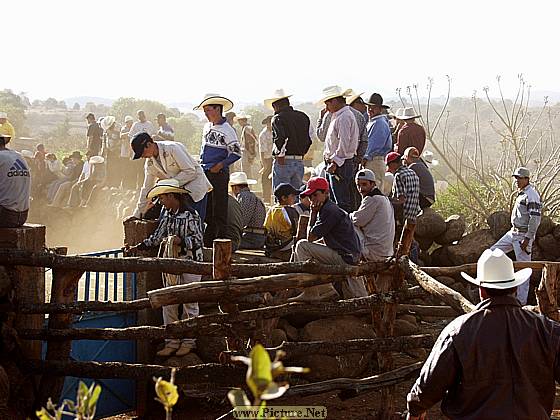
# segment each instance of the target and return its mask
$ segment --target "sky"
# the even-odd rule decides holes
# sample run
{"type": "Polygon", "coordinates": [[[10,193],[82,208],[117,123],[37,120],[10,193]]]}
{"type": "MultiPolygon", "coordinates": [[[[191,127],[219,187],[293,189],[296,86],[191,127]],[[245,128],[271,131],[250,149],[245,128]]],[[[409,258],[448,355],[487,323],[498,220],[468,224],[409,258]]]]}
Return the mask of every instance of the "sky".
{"type": "Polygon", "coordinates": [[[481,95],[484,85],[496,90],[496,75],[501,75],[506,96],[514,96],[518,74],[522,73],[535,90],[560,92],[558,41],[558,16],[560,2],[535,0],[528,2],[494,0],[458,2],[433,0],[415,1],[302,0],[174,1],[117,0],[107,1],[60,0],[52,1],[6,0],[2,2],[3,61],[0,73],[0,88],[26,93],[33,99],[91,96],[115,99],[122,96],[159,100],[166,103],[196,103],[207,93],[219,93],[238,103],[259,102],[280,87],[293,94],[294,101],[318,101],[325,86],[338,85],[369,94],[375,91],[393,97],[396,90],[416,83],[423,89],[429,77],[434,78],[434,95],[445,94],[447,74],[452,78],[452,96],[470,96],[475,89],[481,95]]]}

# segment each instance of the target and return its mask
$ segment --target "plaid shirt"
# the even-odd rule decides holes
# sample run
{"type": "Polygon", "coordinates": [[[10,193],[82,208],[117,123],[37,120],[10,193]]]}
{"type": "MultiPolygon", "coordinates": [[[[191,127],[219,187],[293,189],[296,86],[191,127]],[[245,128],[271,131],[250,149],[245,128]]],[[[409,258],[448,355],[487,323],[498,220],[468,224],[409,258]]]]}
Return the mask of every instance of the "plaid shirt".
{"type": "Polygon", "coordinates": [[[420,212],[419,199],[419,179],[415,172],[403,165],[395,172],[392,190],[392,198],[397,199],[401,196],[405,196],[405,201],[403,205],[403,218],[412,222],[415,222],[419,212],[420,212]]]}
{"type": "Polygon", "coordinates": [[[258,228],[263,228],[264,221],[266,216],[266,209],[262,201],[252,192],[248,188],[244,188],[239,193],[236,198],[239,203],[240,203],[242,211],[242,215],[243,227],[258,228]]]}

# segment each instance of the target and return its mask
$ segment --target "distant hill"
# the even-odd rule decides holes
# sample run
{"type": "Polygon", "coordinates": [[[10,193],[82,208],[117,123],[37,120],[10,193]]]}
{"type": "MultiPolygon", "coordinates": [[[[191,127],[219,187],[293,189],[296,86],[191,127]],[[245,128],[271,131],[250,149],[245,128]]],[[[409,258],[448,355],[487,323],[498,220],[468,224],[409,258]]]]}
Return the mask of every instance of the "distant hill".
{"type": "Polygon", "coordinates": [[[99,97],[80,96],[76,97],[65,98],[64,100],[70,109],[76,102],[81,106],[79,107],[84,107],[86,103],[91,102],[97,104],[101,104],[109,107],[114,103],[114,99],[105,98],[99,97]]]}

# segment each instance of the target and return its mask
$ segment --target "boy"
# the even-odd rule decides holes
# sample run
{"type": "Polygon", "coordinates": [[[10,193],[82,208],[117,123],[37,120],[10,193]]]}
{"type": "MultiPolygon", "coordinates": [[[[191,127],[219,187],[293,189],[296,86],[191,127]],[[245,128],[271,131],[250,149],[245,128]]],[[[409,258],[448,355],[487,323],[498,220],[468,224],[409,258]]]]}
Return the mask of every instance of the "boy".
{"type": "MultiPolygon", "coordinates": [[[[203,243],[202,224],[199,214],[192,208],[192,199],[189,203],[188,192],[179,186],[179,182],[174,179],[159,180],[147,195],[148,200],[157,200],[161,202],[163,208],[156,231],[149,237],[133,247],[125,246],[126,251],[142,250],[157,247],[164,248],[162,256],[173,257],[172,251],[168,252],[169,247],[177,249],[179,257],[199,261],[203,261],[203,243]]],[[[168,339],[163,349],[157,352],[158,356],[166,357],[171,355],[184,356],[196,347],[195,339],[168,339]]],[[[173,275],[162,273],[164,287],[180,284],[187,284],[200,281],[201,276],[192,274],[173,275]]],[[[163,317],[165,325],[179,320],[178,313],[178,305],[163,306],[163,317]]],[[[183,318],[195,317],[199,315],[198,303],[183,304],[183,318]]]]}
{"type": "Polygon", "coordinates": [[[291,251],[291,247],[293,243],[293,238],[296,233],[299,217],[299,213],[293,206],[296,200],[296,195],[300,193],[291,184],[285,183],[281,183],[274,189],[274,194],[277,204],[270,208],[266,215],[264,226],[266,230],[266,235],[265,252],[267,256],[273,256],[284,259],[286,256],[286,251],[291,251]]]}

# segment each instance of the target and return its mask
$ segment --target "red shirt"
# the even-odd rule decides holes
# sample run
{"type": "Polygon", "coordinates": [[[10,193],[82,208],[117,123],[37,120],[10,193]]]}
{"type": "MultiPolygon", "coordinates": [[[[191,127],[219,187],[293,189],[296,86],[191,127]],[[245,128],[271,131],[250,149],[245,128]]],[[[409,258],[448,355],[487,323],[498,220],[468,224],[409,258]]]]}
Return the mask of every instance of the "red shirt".
{"type": "Polygon", "coordinates": [[[421,155],[423,151],[425,146],[426,136],[424,128],[420,125],[414,122],[410,121],[405,123],[399,131],[397,135],[397,152],[403,156],[405,150],[409,147],[416,147],[421,155]]]}

